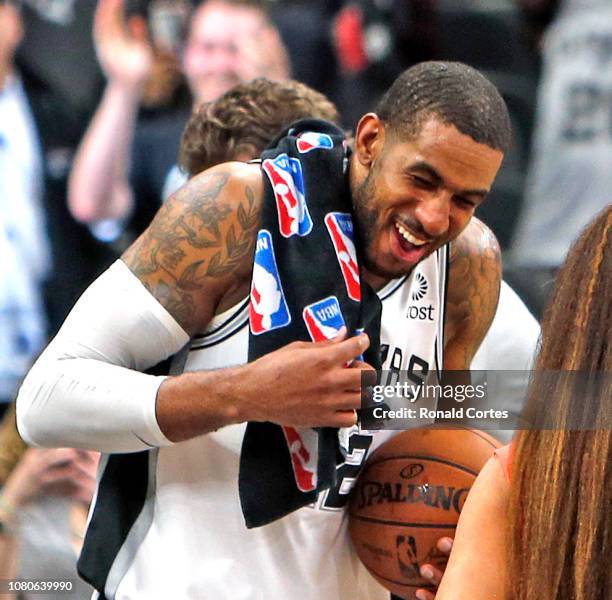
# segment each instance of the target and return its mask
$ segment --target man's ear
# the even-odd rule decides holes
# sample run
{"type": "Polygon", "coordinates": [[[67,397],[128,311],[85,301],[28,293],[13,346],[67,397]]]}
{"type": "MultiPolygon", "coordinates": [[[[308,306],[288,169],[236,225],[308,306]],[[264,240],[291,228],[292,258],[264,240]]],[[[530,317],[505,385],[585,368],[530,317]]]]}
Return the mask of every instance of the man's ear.
{"type": "Polygon", "coordinates": [[[380,154],[384,145],[385,135],[385,128],[383,123],[379,117],[374,113],[366,113],[360,120],[356,128],[355,141],[354,145],[356,157],[360,164],[366,168],[370,168],[380,154]]]}

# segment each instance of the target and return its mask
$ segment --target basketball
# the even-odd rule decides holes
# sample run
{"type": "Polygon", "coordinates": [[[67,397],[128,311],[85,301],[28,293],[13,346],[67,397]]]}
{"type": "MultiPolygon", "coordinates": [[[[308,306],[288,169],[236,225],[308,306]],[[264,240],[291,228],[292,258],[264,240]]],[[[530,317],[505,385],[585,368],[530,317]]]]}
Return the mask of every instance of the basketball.
{"type": "Polygon", "coordinates": [[[422,564],[429,563],[439,568],[444,568],[447,557],[437,550],[436,543],[440,537],[453,536],[460,513],[468,493],[481,468],[501,444],[493,437],[481,431],[465,428],[458,428],[442,430],[430,427],[410,430],[399,434],[379,448],[368,460],[351,494],[349,506],[349,532],[357,554],[369,571],[383,586],[401,598],[414,600],[417,588],[432,589],[431,583],[420,577],[419,569],[422,564]]]}

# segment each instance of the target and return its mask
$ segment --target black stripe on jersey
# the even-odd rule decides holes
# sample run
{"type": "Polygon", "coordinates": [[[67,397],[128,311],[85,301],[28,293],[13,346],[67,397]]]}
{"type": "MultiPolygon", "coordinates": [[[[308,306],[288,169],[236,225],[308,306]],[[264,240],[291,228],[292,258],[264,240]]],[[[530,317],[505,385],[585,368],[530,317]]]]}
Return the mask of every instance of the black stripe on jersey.
{"type": "MultiPolygon", "coordinates": [[[[450,243],[445,246],[444,283],[443,297],[440,305],[441,309],[441,334],[442,354],[444,351],[444,346],[446,338],[446,323],[445,319],[446,313],[446,307],[448,295],[448,290],[450,275],[450,260],[451,250],[450,243]]],[[[443,365],[441,365],[441,370],[443,369],[443,365]]]]}
{"type": "Polygon", "coordinates": [[[214,346],[223,342],[234,335],[246,326],[247,326],[249,321],[247,316],[244,321],[237,323],[234,327],[229,330],[221,337],[208,341],[204,340],[196,345],[191,346],[189,350],[190,352],[196,350],[207,348],[214,346]]]}
{"type": "Polygon", "coordinates": [[[438,255],[439,278],[442,282],[442,291],[439,290],[439,303],[440,319],[438,325],[438,333],[436,337],[434,349],[435,367],[440,381],[443,364],[445,336],[445,325],[446,305],[448,289],[448,284],[450,261],[450,247],[448,243],[437,251],[438,255]]]}
{"type": "Polygon", "coordinates": [[[388,291],[383,295],[379,295],[379,299],[382,300],[380,301],[385,300],[395,293],[398,289],[400,289],[403,284],[405,283],[409,276],[407,275],[398,280],[396,284],[388,291]]]}
{"type": "MultiPolygon", "coordinates": [[[[193,345],[190,350],[196,350],[211,347],[226,340],[237,332],[248,323],[248,315],[245,315],[245,321],[234,325],[231,329],[223,333],[223,335],[214,339],[209,339],[216,335],[218,336],[221,331],[229,326],[238,316],[242,315],[244,310],[248,307],[249,299],[246,299],[234,313],[220,325],[213,330],[197,335],[193,339],[197,345],[193,345]]],[[[393,295],[405,283],[409,276],[407,275],[398,280],[389,290],[379,297],[381,301],[386,299],[393,295]]]]}
{"type": "Polygon", "coordinates": [[[195,344],[209,346],[216,344],[222,338],[227,339],[227,333],[231,331],[234,332],[240,329],[249,319],[248,307],[246,305],[240,313],[238,318],[234,320],[231,324],[219,330],[214,334],[201,339],[194,342],[195,344]]]}
{"type": "Polygon", "coordinates": [[[77,565],[80,576],[98,591],[100,600],[110,600],[104,595],[109,573],[117,556],[125,542],[132,527],[144,509],[149,482],[149,469],[150,451],[134,453],[110,455],[99,483],[95,506],[77,565]]]}
{"type": "Polygon", "coordinates": [[[204,339],[213,335],[221,330],[225,327],[229,325],[235,318],[239,316],[242,312],[248,305],[250,299],[246,299],[229,317],[218,326],[213,329],[209,331],[204,332],[194,336],[193,340],[197,340],[204,339]]]}

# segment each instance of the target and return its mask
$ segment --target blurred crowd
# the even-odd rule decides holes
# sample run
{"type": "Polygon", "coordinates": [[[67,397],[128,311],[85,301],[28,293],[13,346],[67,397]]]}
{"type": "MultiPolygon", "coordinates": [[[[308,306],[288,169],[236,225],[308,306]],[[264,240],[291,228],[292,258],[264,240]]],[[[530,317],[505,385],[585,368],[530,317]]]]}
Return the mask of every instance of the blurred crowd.
{"type": "MultiPolygon", "coordinates": [[[[504,251],[504,277],[539,318],[552,280],[577,232],[608,202],[612,181],[612,5],[606,0],[209,0],[0,0],[0,411],[10,407],[23,375],[46,341],[55,333],[78,296],[145,228],[163,201],[188,177],[177,164],[181,135],[192,112],[237,84],[261,76],[280,81],[292,77],[327,95],[337,107],[348,132],[402,70],[424,59],[460,60],[480,69],[497,85],[509,106],[515,138],[491,195],[478,214],[494,230],[504,251]]],[[[7,522],[21,511],[56,515],[23,539],[26,554],[0,540],[0,579],[19,573],[44,578],[46,559],[28,560],[38,543],[51,544],[70,574],[80,541],[87,507],[93,493],[97,456],[73,450],[28,450],[14,433],[10,409],[0,433],[0,517],[7,522]]]]}

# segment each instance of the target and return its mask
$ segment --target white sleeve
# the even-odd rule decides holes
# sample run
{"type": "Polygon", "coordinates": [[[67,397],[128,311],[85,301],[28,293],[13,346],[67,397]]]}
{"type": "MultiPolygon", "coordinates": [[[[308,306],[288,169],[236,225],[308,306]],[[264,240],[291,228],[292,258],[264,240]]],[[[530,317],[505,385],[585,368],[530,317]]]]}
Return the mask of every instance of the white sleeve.
{"type": "Polygon", "coordinates": [[[517,294],[506,282],[502,280],[500,291],[499,301],[494,319],[471,364],[471,370],[483,370],[500,371],[505,370],[526,371],[532,368],[540,332],[539,324],[517,294]]]}
{"type": "Polygon", "coordinates": [[[157,391],[164,378],[140,373],[177,352],[189,341],[189,336],[121,261],[117,261],[88,288],[76,304],[57,335],[37,361],[22,384],[17,401],[17,418],[19,431],[24,439],[33,445],[84,448],[110,453],[138,451],[171,444],[157,425],[155,409],[157,391]]]}

